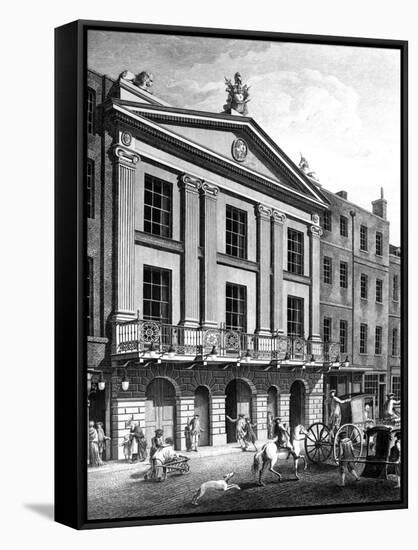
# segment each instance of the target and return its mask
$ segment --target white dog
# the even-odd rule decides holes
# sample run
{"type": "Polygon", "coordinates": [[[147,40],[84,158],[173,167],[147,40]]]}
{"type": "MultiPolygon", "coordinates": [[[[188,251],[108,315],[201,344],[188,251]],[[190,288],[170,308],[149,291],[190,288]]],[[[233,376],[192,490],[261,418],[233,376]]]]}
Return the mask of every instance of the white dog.
{"type": "Polygon", "coordinates": [[[194,505],[198,505],[198,500],[203,497],[203,496],[207,490],[212,489],[217,491],[221,491],[225,492],[231,489],[235,489],[240,490],[239,485],[235,484],[230,484],[229,481],[236,473],[232,472],[225,475],[222,480],[213,480],[204,482],[196,492],[193,497],[192,502],[194,505]]]}

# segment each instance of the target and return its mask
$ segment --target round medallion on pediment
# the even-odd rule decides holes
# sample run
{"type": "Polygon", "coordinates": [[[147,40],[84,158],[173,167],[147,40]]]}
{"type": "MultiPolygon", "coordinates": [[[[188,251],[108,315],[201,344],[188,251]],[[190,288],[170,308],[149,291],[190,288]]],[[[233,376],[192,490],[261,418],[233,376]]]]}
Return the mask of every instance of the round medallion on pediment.
{"type": "Polygon", "coordinates": [[[247,157],[248,149],[246,142],[242,139],[238,138],[233,141],[232,146],[232,155],[235,160],[239,162],[243,162],[246,158],[247,157]]]}
{"type": "Polygon", "coordinates": [[[124,131],[121,136],[121,140],[124,146],[130,146],[132,142],[132,136],[130,132],[126,131],[124,131]]]}

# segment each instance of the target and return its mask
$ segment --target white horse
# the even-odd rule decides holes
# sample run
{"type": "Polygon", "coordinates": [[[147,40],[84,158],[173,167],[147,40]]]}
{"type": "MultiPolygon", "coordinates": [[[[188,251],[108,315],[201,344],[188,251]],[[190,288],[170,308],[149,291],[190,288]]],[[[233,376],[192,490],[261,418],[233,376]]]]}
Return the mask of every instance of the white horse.
{"type": "Polygon", "coordinates": [[[278,448],[274,440],[267,441],[260,450],[255,454],[252,467],[252,471],[254,475],[258,475],[258,484],[263,486],[262,476],[267,465],[270,465],[269,470],[277,476],[280,482],[282,476],[279,471],[273,468],[278,460],[287,460],[291,455],[294,461],[295,478],[299,480],[298,469],[299,460],[302,460],[304,464],[304,471],[307,467],[306,459],[301,453],[304,443],[305,437],[307,433],[303,425],[297,425],[294,430],[293,435],[293,451],[288,447],[284,447],[278,448]]]}

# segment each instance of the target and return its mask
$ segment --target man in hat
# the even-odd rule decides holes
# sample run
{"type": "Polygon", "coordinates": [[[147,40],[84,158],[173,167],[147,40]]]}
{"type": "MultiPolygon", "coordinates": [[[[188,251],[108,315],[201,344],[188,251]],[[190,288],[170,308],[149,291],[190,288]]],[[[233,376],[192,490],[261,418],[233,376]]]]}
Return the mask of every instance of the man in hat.
{"type": "Polygon", "coordinates": [[[105,434],[105,433],[102,421],[98,421],[97,423],[96,421],[96,427],[98,438],[98,447],[99,461],[102,465],[103,461],[106,448],[106,441],[110,441],[111,438],[105,434]]]}
{"type": "Polygon", "coordinates": [[[392,422],[396,422],[400,420],[400,416],[394,411],[394,407],[400,404],[400,400],[395,400],[395,393],[387,393],[387,399],[384,404],[383,409],[383,419],[392,422]]]}
{"type": "Polygon", "coordinates": [[[198,445],[199,443],[200,433],[205,430],[201,426],[200,421],[199,414],[195,414],[193,418],[188,422],[190,436],[191,440],[191,450],[198,452],[198,445]]]}
{"type": "Polygon", "coordinates": [[[276,417],[273,431],[273,436],[274,434],[273,440],[277,444],[278,449],[285,448],[289,449],[289,451],[294,452],[293,444],[290,442],[290,438],[289,433],[286,426],[282,421],[280,417],[276,417]]]}
{"type": "Polygon", "coordinates": [[[240,413],[236,419],[233,419],[226,414],[226,418],[231,422],[236,424],[236,437],[237,441],[240,445],[243,451],[247,451],[248,444],[245,437],[246,433],[246,426],[245,415],[240,413]]]}
{"type": "Polygon", "coordinates": [[[330,414],[330,427],[331,431],[335,435],[339,428],[341,424],[341,404],[347,403],[351,401],[351,397],[344,400],[340,399],[336,394],[336,390],[333,388],[330,392],[330,399],[331,403],[330,414]]]}
{"type": "Polygon", "coordinates": [[[351,439],[347,435],[345,431],[340,434],[339,439],[339,464],[340,482],[340,486],[345,486],[346,475],[348,472],[354,477],[356,481],[359,481],[359,477],[355,469],[355,457],[353,443],[351,439]]]}
{"type": "Polygon", "coordinates": [[[102,463],[99,459],[98,436],[97,430],[96,430],[94,421],[89,421],[88,442],[89,440],[89,462],[90,466],[98,466],[102,463]]]}

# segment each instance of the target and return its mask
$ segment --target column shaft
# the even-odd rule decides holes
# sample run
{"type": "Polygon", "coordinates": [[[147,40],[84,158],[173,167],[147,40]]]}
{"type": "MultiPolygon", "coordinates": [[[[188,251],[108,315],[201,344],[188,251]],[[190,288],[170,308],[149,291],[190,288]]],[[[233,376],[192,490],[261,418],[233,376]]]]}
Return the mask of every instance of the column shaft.
{"type": "Polygon", "coordinates": [[[272,210],[262,204],[258,204],[256,208],[257,224],[257,260],[259,264],[259,271],[257,279],[257,310],[256,329],[257,333],[261,334],[270,335],[271,329],[270,304],[271,306],[270,285],[271,247],[271,220],[272,210]]]}
{"type": "Polygon", "coordinates": [[[217,302],[216,297],[218,292],[217,281],[217,197],[219,190],[216,186],[205,183],[201,187],[201,204],[202,214],[201,218],[202,228],[202,236],[201,243],[203,250],[203,256],[201,272],[201,294],[202,298],[201,317],[202,326],[207,327],[216,327],[218,323],[217,312],[217,302]]]}
{"type": "Polygon", "coordinates": [[[283,289],[283,257],[284,235],[284,225],[286,221],[286,216],[285,214],[275,210],[272,215],[273,223],[273,232],[272,255],[273,268],[272,295],[272,307],[273,331],[283,334],[285,332],[286,314],[286,305],[284,304],[283,289]]]}
{"type": "Polygon", "coordinates": [[[321,340],[320,331],[320,238],[322,234],[321,228],[317,225],[312,225],[310,228],[311,239],[310,237],[310,274],[311,278],[310,297],[310,333],[309,338],[312,340],[321,340]]]}

